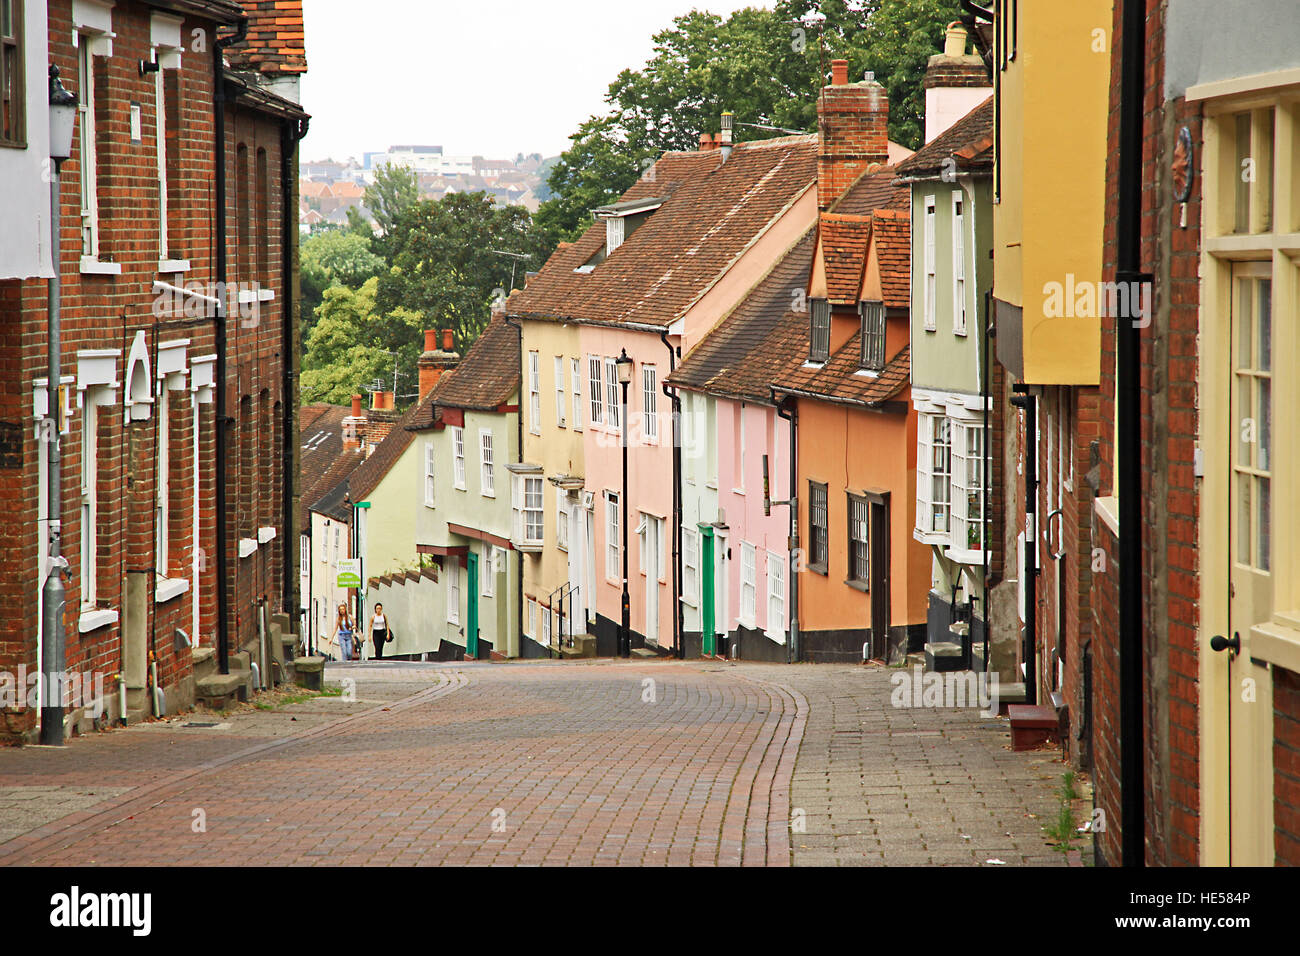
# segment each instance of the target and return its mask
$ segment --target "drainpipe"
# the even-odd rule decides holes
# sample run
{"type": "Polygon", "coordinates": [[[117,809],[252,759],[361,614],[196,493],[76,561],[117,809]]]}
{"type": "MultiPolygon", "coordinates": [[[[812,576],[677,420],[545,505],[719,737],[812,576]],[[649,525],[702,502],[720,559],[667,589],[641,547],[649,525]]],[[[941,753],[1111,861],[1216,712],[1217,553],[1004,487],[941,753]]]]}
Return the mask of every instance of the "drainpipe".
{"type": "Polygon", "coordinates": [[[217,602],[217,650],[219,673],[229,674],[228,624],[229,620],[227,566],[228,531],[226,510],[227,504],[226,438],[227,424],[226,392],[227,248],[227,209],[225,115],[226,102],[223,57],[225,48],[246,38],[248,29],[247,17],[241,17],[236,24],[234,33],[216,38],[213,45],[214,133],[215,262],[214,269],[218,292],[214,318],[215,386],[215,466],[216,476],[215,507],[217,602]]]}
{"type": "MultiPolygon", "coordinates": [[[[680,582],[682,578],[681,533],[682,512],[681,475],[682,468],[680,426],[680,398],[676,390],[665,382],[662,386],[663,393],[669,398],[672,411],[673,436],[673,527],[671,531],[674,555],[672,593],[674,599],[673,634],[673,654],[679,659],[684,659],[684,643],[682,636],[684,629],[684,615],[680,593],[680,582]]],[[[675,369],[676,349],[668,340],[667,330],[661,332],[660,339],[668,350],[670,359],[670,375],[675,369]]]]}
{"type": "MultiPolygon", "coordinates": [[[[1117,480],[1119,519],[1119,628],[1121,851],[1122,866],[1137,867],[1145,866],[1143,734],[1142,578],[1141,477],[1140,335],[1134,305],[1139,297],[1130,295],[1125,313],[1117,318],[1117,480]]],[[[1153,278],[1141,272],[1141,216],[1143,109],[1145,61],[1145,3],[1124,0],[1122,18],[1118,183],[1117,280],[1133,290],[1153,278]]]]}
{"type": "Polygon", "coordinates": [[[798,555],[800,547],[797,495],[797,413],[793,400],[788,397],[775,405],[778,416],[789,422],[789,499],[790,521],[789,551],[790,555],[789,596],[790,613],[788,663],[801,661],[801,639],[799,627],[799,594],[797,582],[798,555]],[[785,411],[787,401],[789,405],[789,412],[785,411]]]}
{"type": "Polygon", "coordinates": [[[297,207],[297,143],[306,135],[309,119],[286,119],[281,124],[282,237],[281,291],[282,459],[284,465],[282,503],[283,571],[282,598],[286,615],[301,622],[299,575],[289,571],[295,564],[294,541],[300,537],[301,529],[296,529],[296,513],[293,491],[299,468],[299,445],[296,435],[297,380],[294,357],[299,353],[294,315],[296,284],[293,280],[298,241],[297,223],[288,211],[297,207]]]}
{"type": "Polygon", "coordinates": [[[1010,398],[1011,404],[1024,412],[1025,424],[1025,446],[1023,453],[1025,468],[1025,560],[1023,569],[1025,594],[1025,638],[1022,654],[1024,659],[1026,704],[1033,705],[1037,703],[1037,675],[1036,648],[1037,594],[1036,585],[1038,573],[1037,546],[1037,498],[1038,494],[1036,397],[1027,391],[1028,386],[1020,383],[1012,387],[1018,392],[1010,398]]]}

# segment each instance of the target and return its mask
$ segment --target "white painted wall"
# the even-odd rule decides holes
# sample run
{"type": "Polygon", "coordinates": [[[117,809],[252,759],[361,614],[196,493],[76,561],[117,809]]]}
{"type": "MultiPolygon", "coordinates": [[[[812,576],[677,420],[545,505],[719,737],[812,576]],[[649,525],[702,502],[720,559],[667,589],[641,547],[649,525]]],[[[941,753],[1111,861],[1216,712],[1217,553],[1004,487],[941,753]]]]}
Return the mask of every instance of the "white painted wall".
{"type": "MultiPolygon", "coordinates": [[[[26,149],[0,146],[0,208],[3,212],[3,226],[0,230],[0,278],[52,277],[50,222],[49,149],[48,94],[48,35],[45,3],[27,3],[24,10],[25,23],[26,149]]],[[[76,78],[64,75],[62,79],[65,86],[73,88],[76,78]]],[[[74,179],[63,188],[76,192],[77,186],[74,179]]]]}

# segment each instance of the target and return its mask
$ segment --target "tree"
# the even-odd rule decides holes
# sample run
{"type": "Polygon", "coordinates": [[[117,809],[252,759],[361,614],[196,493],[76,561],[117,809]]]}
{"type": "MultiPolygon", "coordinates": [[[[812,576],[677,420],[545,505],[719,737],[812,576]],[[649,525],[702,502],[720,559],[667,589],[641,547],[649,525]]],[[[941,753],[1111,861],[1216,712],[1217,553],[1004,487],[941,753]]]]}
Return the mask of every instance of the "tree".
{"type": "Polygon", "coordinates": [[[420,316],[402,307],[385,313],[376,308],[377,277],[372,277],[355,290],[339,283],[324,290],[316,324],[309,337],[302,363],[301,392],[303,402],[324,401],[343,405],[365,385],[375,380],[391,384],[395,362],[399,373],[398,388],[412,385],[422,344],[420,316]]]}
{"type": "Polygon", "coordinates": [[[302,310],[301,331],[304,347],[316,319],[316,312],[322,301],[325,290],[335,285],[343,285],[355,290],[384,269],[384,261],[371,251],[370,240],[356,233],[335,228],[312,234],[300,244],[301,306],[302,310]]]}
{"type": "Polygon", "coordinates": [[[452,193],[437,201],[426,200],[415,203],[395,224],[386,242],[388,268],[378,279],[375,300],[377,312],[386,313],[403,307],[419,315],[424,328],[453,328],[459,348],[467,349],[486,325],[494,302],[509,292],[513,280],[515,288],[522,284],[524,271],[539,268],[549,251],[544,238],[533,226],[527,211],[518,206],[498,206],[486,192],[452,193]],[[518,260],[499,251],[527,255],[528,259],[518,260]]]}
{"type": "Polygon", "coordinates": [[[537,212],[538,224],[552,242],[575,239],[587,227],[591,207],[614,200],[665,150],[696,150],[701,132],[716,132],[724,109],[736,114],[736,142],[782,134],[745,124],[815,131],[817,92],[829,80],[830,59],[848,58],[851,77],[872,70],[890,95],[890,138],[914,149],[922,143],[924,93],[920,87],[928,57],[941,49],[945,26],[960,15],[960,0],[779,0],[774,11],[741,9],[726,19],[697,10],[675,19],[672,27],[654,35],[655,54],[642,70],[623,70],[607,89],[608,113],[585,120],[548,176],[549,197],[537,212]]]}
{"type": "Polygon", "coordinates": [[[418,177],[415,171],[404,166],[385,163],[376,170],[374,182],[365,188],[363,202],[373,216],[382,234],[387,235],[401,215],[418,200],[418,177]]]}

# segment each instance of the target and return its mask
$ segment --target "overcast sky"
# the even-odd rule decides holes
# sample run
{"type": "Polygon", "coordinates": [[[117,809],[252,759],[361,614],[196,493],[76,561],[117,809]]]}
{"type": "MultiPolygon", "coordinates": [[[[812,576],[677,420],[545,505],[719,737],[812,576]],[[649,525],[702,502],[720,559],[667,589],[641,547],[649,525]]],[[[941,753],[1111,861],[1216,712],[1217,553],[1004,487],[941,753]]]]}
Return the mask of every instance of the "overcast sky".
{"type": "Polygon", "coordinates": [[[302,82],[303,106],[313,117],[301,154],[305,159],[357,157],[398,143],[442,145],[446,154],[512,158],[519,152],[554,155],[569,147],[568,137],[587,116],[603,111],[603,94],[622,68],[640,68],[653,53],[652,34],[670,25],[673,18],[698,6],[723,16],[744,6],[771,7],[768,0],[388,0],[304,0],[308,71],[302,82]]]}

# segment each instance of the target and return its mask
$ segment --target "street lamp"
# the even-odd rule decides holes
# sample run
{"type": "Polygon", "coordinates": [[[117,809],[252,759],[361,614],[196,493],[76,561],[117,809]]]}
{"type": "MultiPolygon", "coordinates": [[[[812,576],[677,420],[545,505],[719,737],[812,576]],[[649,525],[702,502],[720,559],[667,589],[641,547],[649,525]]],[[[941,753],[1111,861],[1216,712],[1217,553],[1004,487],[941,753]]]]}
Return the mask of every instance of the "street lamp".
{"type": "Polygon", "coordinates": [[[628,458],[627,425],[628,390],[632,375],[633,361],[627,354],[624,347],[616,360],[617,376],[622,392],[622,406],[620,422],[620,432],[622,451],[623,488],[622,493],[622,571],[621,624],[619,638],[619,655],[630,658],[630,599],[628,587],[628,458]]]}
{"type": "Polygon", "coordinates": [[[77,98],[61,84],[58,67],[51,65],[49,69],[48,107],[49,113],[49,148],[52,170],[50,198],[52,275],[48,282],[47,348],[48,366],[46,422],[41,436],[48,443],[47,500],[48,573],[42,589],[43,632],[41,717],[40,738],[42,745],[60,746],[64,743],[63,675],[65,664],[65,640],[63,617],[66,593],[62,577],[68,561],[61,553],[61,469],[60,424],[61,337],[60,166],[70,156],[77,109],[77,98]]]}

